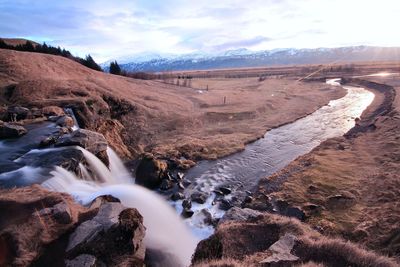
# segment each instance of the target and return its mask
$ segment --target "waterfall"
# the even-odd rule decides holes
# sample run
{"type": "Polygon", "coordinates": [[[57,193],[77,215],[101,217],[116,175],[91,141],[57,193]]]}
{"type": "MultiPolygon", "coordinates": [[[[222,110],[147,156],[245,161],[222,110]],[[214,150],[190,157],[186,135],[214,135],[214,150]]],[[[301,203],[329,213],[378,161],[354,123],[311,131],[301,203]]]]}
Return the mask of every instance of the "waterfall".
{"type": "Polygon", "coordinates": [[[70,108],[65,108],[64,110],[66,111],[64,112],[71,116],[74,122],[74,127],[73,125],[72,130],[74,130],[74,131],[78,129],[80,129],[78,122],[74,113],[72,109],[70,108]]]}
{"type": "Polygon", "coordinates": [[[88,204],[98,196],[109,194],[119,198],[124,206],[138,209],[144,219],[144,224],[146,228],[146,233],[144,241],[147,249],[157,252],[158,261],[154,266],[186,266],[190,265],[191,257],[198,241],[192,235],[182,219],[178,216],[173,208],[161,197],[149,190],[134,184],[134,180],[124,166],[122,162],[113,150],[108,148],[107,152],[110,162],[110,170],[96,157],[91,153],[83,148],[79,148],[83,153],[89,165],[91,172],[101,179],[101,182],[95,177],[91,176],[83,164],[80,168],[85,180],[80,179],[74,174],[60,167],[56,167],[51,173],[53,177],[41,184],[51,190],[69,193],[79,202],[85,205],[88,204]]]}

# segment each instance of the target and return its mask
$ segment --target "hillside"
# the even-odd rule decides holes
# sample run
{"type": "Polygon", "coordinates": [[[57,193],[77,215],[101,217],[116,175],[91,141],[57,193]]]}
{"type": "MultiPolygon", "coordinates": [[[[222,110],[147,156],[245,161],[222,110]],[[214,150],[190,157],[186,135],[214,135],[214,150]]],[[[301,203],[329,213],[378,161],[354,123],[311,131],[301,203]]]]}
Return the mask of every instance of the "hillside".
{"type": "Polygon", "coordinates": [[[121,155],[127,158],[134,157],[145,151],[155,153],[172,158],[184,157],[191,159],[219,157],[243,149],[245,143],[261,137],[267,129],[292,121],[307,114],[328,103],[330,99],[340,97],[345,93],[341,90],[321,83],[303,83],[293,79],[268,79],[259,83],[257,78],[239,80],[235,79],[209,80],[209,91],[204,91],[152,81],[137,80],[94,71],[68,59],[56,56],[34,53],[0,50],[0,103],[4,105],[21,105],[31,107],[41,107],[53,105],[64,107],[71,107],[74,111],[81,127],[95,130],[104,134],[113,148],[121,155]],[[224,105],[224,96],[227,100],[224,105]]]}
{"type": "Polygon", "coordinates": [[[0,40],[4,41],[7,45],[17,46],[18,45],[24,45],[27,41],[31,42],[34,46],[39,44],[33,41],[21,38],[0,38],[0,40]]]}

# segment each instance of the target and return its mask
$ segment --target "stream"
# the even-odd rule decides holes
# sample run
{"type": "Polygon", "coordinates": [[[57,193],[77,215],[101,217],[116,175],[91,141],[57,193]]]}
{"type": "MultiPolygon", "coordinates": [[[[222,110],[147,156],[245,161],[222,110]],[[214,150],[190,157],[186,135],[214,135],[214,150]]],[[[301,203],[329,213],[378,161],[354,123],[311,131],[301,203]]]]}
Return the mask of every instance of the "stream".
{"type": "MultiPolygon", "coordinates": [[[[179,259],[172,264],[167,260],[158,266],[182,266],[187,265],[198,241],[207,237],[213,233],[214,228],[204,222],[204,209],[211,213],[213,218],[221,218],[225,211],[213,203],[217,193],[212,192],[223,186],[232,191],[223,198],[235,204],[241,203],[248,193],[254,191],[259,180],[281,170],[296,158],[309,152],[326,139],[343,135],[355,125],[355,121],[374,99],[374,94],[362,88],[349,86],[342,86],[348,92],[344,97],[332,101],[306,117],[267,132],[263,138],[246,146],[245,150],[217,160],[200,162],[185,174],[185,179],[191,183],[183,192],[188,198],[194,193],[207,194],[207,201],[203,204],[193,203],[194,216],[183,221],[179,215],[182,210],[182,201],[165,201],[160,195],[134,184],[134,180],[129,174],[116,154],[109,147],[107,151],[111,166],[108,168],[90,152],[78,147],[37,149],[37,144],[45,137],[58,130],[54,123],[46,122],[28,126],[28,134],[17,139],[0,141],[0,187],[21,186],[38,183],[52,190],[70,193],[75,199],[83,204],[89,203],[98,196],[104,194],[111,194],[119,198],[124,205],[137,208],[144,218],[146,229],[145,245],[154,249],[166,251],[179,259]],[[80,166],[86,177],[80,177],[60,167],[51,166],[51,157],[45,167],[30,164],[35,159],[46,160],[45,155],[50,152],[63,153],[68,149],[81,150],[89,166],[80,166]],[[90,173],[103,178],[100,182],[94,176],[90,178],[90,173]],[[89,173],[85,168],[90,169],[89,173]]],[[[340,86],[339,79],[327,80],[330,85],[340,86]]]]}

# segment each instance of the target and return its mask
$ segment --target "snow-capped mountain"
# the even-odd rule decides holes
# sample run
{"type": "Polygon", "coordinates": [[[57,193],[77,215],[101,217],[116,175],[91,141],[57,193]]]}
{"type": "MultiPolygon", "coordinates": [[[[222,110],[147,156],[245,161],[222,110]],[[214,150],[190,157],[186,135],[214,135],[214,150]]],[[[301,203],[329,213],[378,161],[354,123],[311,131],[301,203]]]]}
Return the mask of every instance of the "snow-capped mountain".
{"type": "MultiPolygon", "coordinates": [[[[297,49],[289,48],[259,51],[252,51],[245,48],[225,51],[218,53],[208,53],[196,52],[182,55],[145,53],[123,58],[117,60],[122,69],[129,71],[136,72],[142,71],[147,72],[154,72],[184,70],[197,70],[248,67],[257,67],[283,65],[310,64],[321,64],[341,62],[380,61],[387,61],[400,60],[400,48],[396,47],[353,46],[351,47],[329,48],[303,49],[297,49]]],[[[100,64],[107,71],[110,61],[100,64]]]]}

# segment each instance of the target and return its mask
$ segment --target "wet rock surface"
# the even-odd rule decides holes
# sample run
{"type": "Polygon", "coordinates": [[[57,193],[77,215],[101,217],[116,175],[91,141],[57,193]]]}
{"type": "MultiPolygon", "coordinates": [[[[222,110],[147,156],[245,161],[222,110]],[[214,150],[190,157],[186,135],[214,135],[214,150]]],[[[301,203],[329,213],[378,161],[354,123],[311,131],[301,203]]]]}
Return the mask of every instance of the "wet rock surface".
{"type": "Polygon", "coordinates": [[[27,133],[27,129],[20,125],[4,122],[2,123],[0,123],[0,139],[16,138],[21,136],[27,133]]]}
{"type": "Polygon", "coordinates": [[[148,154],[144,155],[139,164],[136,171],[136,183],[144,186],[151,189],[154,189],[160,186],[164,178],[167,174],[167,170],[168,166],[166,162],[155,158],[152,155],[148,154]]]}

